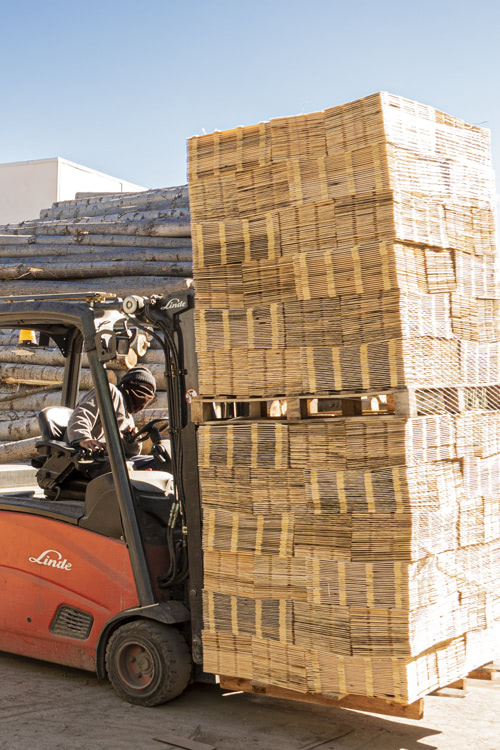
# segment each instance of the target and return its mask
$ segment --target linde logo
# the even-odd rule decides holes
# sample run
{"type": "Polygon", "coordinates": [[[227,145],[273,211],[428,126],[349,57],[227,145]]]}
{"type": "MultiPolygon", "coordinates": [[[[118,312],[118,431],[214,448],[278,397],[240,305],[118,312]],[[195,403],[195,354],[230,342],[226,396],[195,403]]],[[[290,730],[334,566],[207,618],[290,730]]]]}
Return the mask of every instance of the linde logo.
{"type": "Polygon", "coordinates": [[[59,551],[49,549],[43,552],[37,557],[29,557],[29,562],[41,565],[68,571],[72,569],[72,564],[67,561],[59,551]]]}
{"type": "Polygon", "coordinates": [[[161,307],[162,310],[177,309],[179,309],[187,307],[187,302],[176,298],[173,299],[169,300],[169,302],[165,304],[165,305],[161,307]]]}

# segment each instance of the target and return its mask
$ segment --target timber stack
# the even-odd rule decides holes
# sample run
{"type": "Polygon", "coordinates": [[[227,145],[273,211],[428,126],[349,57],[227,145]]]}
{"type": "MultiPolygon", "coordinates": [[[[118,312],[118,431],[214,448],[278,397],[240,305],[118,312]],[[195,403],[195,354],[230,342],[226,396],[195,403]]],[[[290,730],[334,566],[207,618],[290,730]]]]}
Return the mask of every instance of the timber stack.
{"type": "MultiPolygon", "coordinates": [[[[59,202],[41,212],[40,218],[13,225],[0,225],[0,296],[14,295],[83,293],[95,290],[120,296],[164,294],[185,288],[187,280],[192,276],[192,258],[188,186],[181,186],[135,193],[77,194],[75,200],[59,202]]],[[[64,359],[56,348],[19,347],[17,334],[2,333],[0,339],[0,463],[27,458],[35,452],[35,443],[39,433],[36,415],[41,408],[59,403],[64,359]]],[[[150,366],[158,380],[159,390],[151,409],[141,415],[139,422],[164,415],[167,404],[164,379],[159,351],[148,350],[146,341],[141,337],[136,352],[131,352],[127,359],[108,364],[110,382],[116,382],[122,371],[141,359],[150,366]]],[[[86,391],[92,385],[84,357],[81,388],[86,391]]]]}
{"type": "Polygon", "coordinates": [[[204,667],[208,671],[314,696],[366,696],[408,705],[437,688],[448,685],[492,658],[500,620],[500,346],[498,285],[495,270],[495,193],[488,132],[428,107],[385,92],[343,106],[189,139],[189,176],[200,388],[198,405],[199,462],[204,518],[204,667]]]}

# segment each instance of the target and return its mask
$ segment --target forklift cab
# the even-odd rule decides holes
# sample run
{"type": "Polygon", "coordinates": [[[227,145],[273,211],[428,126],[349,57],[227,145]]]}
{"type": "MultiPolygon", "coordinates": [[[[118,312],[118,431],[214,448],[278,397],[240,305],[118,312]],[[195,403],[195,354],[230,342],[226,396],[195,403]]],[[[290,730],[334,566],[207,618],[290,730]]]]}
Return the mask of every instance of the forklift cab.
{"type": "Polygon", "coordinates": [[[53,341],[66,359],[60,405],[45,408],[39,413],[40,435],[32,461],[37,470],[37,487],[29,490],[0,492],[0,574],[3,580],[3,601],[9,604],[0,614],[0,650],[97,671],[100,677],[107,676],[118,694],[130,702],[150,706],[170,700],[183,691],[191,678],[193,663],[201,663],[201,524],[194,427],[189,420],[189,404],[183,395],[197,390],[192,291],[174,295],[122,299],[100,294],[0,299],[0,328],[28,328],[38,332],[41,346],[53,341]],[[133,471],[127,464],[112,402],[105,366],[130,346],[134,327],[154,337],[164,352],[169,413],[141,428],[139,438],[151,438],[156,467],[151,471],[133,471]],[[87,357],[101,417],[111,471],[90,480],[87,470],[98,458],[65,442],[65,427],[78,399],[82,353],[87,357]],[[170,455],[166,452],[165,436],[168,432],[170,455]]]}

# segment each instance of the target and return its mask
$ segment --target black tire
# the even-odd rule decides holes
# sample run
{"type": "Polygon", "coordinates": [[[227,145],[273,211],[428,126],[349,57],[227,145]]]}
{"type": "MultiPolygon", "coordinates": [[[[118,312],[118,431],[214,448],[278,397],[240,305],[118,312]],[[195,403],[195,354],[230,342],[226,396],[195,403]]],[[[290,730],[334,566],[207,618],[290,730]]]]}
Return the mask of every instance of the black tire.
{"type": "Polygon", "coordinates": [[[118,628],[109,639],[106,650],[106,668],[109,679],[116,693],[123,699],[133,704],[152,707],[169,701],[180,695],[189,684],[192,668],[191,656],[186,641],[180,632],[173,627],[149,620],[140,620],[127,623],[118,628]]]}

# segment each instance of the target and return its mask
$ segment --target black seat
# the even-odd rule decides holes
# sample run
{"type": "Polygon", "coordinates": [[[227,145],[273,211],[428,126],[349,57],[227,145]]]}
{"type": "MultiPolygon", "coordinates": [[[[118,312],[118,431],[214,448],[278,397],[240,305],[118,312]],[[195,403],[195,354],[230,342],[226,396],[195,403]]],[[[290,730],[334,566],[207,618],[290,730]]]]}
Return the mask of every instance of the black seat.
{"type": "Polygon", "coordinates": [[[60,406],[51,406],[41,410],[38,415],[38,421],[40,428],[42,437],[46,440],[51,440],[64,441],[66,430],[70,417],[73,412],[72,408],[60,406]]]}
{"type": "Polygon", "coordinates": [[[42,438],[36,445],[38,455],[32,459],[32,465],[38,469],[36,476],[39,485],[48,499],[75,500],[84,500],[85,492],[88,480],[80,474],[78,463],[79,450],[66,442],[65,438],[67,425],[74,410],[68,407],[56,406],[43,408],[38,415],[38,420],[42,438]]]}

